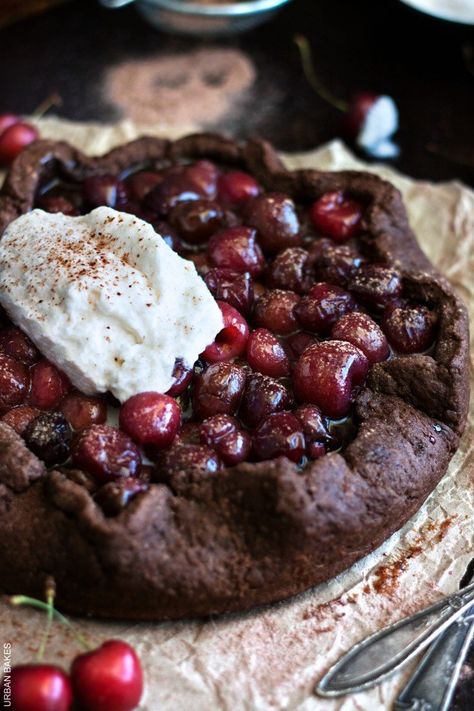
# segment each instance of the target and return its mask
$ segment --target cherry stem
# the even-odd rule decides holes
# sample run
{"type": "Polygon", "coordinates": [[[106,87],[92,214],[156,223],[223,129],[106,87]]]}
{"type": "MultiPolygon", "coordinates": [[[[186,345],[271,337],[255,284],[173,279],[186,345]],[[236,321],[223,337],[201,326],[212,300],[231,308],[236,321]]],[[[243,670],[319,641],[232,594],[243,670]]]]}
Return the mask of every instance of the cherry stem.
{"type": "Polygon", "coordinates": [[[46,599],[48,608],[47,615],[47,624],[41,642],[39,649],[38,648],[37,658],[40,663],[43,659],[45,650],[50,634],[52,625],[54,618],[54,597],[55,591],[53,586],[48,586],[46,593],[46,599]]]}
{"type": "Polygon", "coordinates": [[[63,102],[61,97],[56,91],[44,99],[32,113],[32,118],[37,120],[41,118],[53,107],[60,107],[63,102]]]}
{"type": "Polygon", "coordinates": [[[301,35],[296,35],[293,39],[299,50],[303,71],[308,82],[317,94],[325,101],[342,112],[347,113],[350,107],[348,103],[334,96],[322,82],[315,72],[311,49],[307,38],[301,35]]]}
{"type": "Polygon", "coordinates": [[[21,606],[25,605],[48,612],[48,614],[66,626],[73,630],[75,637],[84,648],[89,652],[92,648],[91,646],[87,641],[80,633],[78,633],[73,624],[68,619],[52,606],[50,602],[46,603],[37,599],[22,595],[15,595],[6,599],[12,606],[21,606]]]}

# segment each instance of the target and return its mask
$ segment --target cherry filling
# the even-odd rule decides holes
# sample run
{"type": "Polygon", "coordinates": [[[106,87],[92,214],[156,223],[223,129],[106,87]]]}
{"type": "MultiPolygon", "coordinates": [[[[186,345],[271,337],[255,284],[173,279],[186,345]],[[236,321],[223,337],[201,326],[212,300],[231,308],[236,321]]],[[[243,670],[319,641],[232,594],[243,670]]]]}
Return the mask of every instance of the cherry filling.
{"type": "Polygon", "coordinates": [[[392,267],[371,261],[358,238],[364,231],[366,205],[355,196],[338,191],[320,195],[313,203],[296,205],[291,196],[266,190],[244,170],[224,170],[209,161],[145,168],[120,175],[89,176],[82,184],[53,182],[41,189],[36,205],[48,211],[76,215],[102,204],[131,212],[150,222],[171,247],[194,262],[222,311],[223,328],[194,365],[177,360],[169,393],[140,392],[120,406],[119,427],[106,424],[111,400],[77,392],[57,367],[45,359],[22,331],[5,319],[0,329],[0,418],[16,430],[32,450],[50,466],[60,465],[77,482],[77,466],[87,473],[81,475],[106,515],[116,515],[130,500],[146,491],[151,481],[174,481],[184,472],[215,476],[224,466],[283,457],[301,465],[342,447],[354,436],[353,405],[371,367],[390,357],[423,352],[435,342],[437,315],[430,306],[405,299],[401,275],[392,267]],[[153,463],[143,465],[144,451],[153,463]]]}

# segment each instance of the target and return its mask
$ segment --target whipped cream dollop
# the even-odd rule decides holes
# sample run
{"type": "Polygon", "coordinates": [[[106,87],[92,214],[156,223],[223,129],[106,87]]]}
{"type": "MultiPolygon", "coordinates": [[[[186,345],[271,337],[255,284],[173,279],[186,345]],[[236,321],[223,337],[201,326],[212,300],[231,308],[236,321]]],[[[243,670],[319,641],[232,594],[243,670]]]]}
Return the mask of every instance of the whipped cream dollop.
{"type": "Polygon", "coordinates": [[[87,395],[109,391],[122,402],[134,394],[145,391],[167,392],[173,382],[172,373],[176,358],[180,358],[190,367],[223,327],[223,319],[219,308],[191,261],[182,258],[173,251],[148,223],[134,216],[100,206],[87,215],[76,217],[48,213],[37,209],[20,217],[9,225],[0,242],[0,302],[11,318],[32,340],[44,355],[66,373],[77,388],[87,395]]]}

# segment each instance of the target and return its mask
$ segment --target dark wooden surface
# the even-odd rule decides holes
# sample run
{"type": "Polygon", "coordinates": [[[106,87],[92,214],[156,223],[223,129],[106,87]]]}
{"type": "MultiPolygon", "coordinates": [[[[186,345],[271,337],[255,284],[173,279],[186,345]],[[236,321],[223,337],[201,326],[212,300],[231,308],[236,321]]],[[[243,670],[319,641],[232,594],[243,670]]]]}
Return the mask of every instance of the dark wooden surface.
{"type": "MultiPolygon", "coordinates": [[[[437,180],[459,178],[474,186],[474,67],[469,68],[463,58],[463,48],[474,55],[474,29],[441,22],[409,10],[396,0],[296,0],[271,23],[242,37],[213,42],[214,46],[237,47],[249,55],[257,68],[257,85],[232,119],[212,127],[240,136],[263,135],[284,150],[306,150],[339,135],[339,113],[319,99],[308,86],[302,74],[298,56],[291,39],[296,31],[306,34],[313,45],[318,72],[333,92],[344,98],[361,89],[393,95],[400,110],[401,126],[398,138],[402,151],[394,165],[414,177],[437,180]]],[[[113,12],[101,9],[95,2],[76,0],[36,17],[0,30],[0,109],[29,113],[53,91],[58,91],[64,102],[58,114],[75,120],[111,120],[119,117],[115,108],[102,97],[103,70],[122,60],[179,52],[204,45],[198,40],[166,36],[147,26],[131,8],[113,12]]],[[[472,709],[474,696],[474,655],[472,655],[452,711],[472,709]]]]}
{"type": "MultiPolygon", "coordinates": [[[[284,150],[308,149],[339,134],[339,113],[315,95],[305,82],[291,37],[296,32],[304,32],[311,40],[319,73],[335,93],[346,98],[356,91],[366,89],[393,95],[402,115],[399,141],[403,150],[395,165],[413,176],[430,179],[446,179],[457,177],[474,185],[474,76],[463,61],[463,47],[474,47],[473,28],[439,21],[415,12],[395,0],[296,0],[271,23],[246,35],[213,43],[219,46],[239,47],[251,57],[258,71],[257,86],[232,119],[211,128],[225,129],[239,136],[262,134],[284,150]]],[[[0,108],[28,113],[54,90],[59,91],[65,103],[59,113],[69,118],[80,120],[117,118],[117,111],[100,95],[104,70],[118,61],[179,51],[203,45],[199,40],[166,36],[145,24],[132,7],[108,12],[89,0],[77,0],[0,31],[0,108]]]]}

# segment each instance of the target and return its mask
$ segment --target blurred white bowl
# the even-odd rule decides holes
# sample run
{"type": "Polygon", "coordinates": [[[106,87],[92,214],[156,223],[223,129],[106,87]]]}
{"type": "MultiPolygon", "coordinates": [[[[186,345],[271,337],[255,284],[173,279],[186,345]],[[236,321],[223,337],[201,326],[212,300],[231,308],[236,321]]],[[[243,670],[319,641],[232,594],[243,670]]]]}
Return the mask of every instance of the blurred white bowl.
{"type": "Polygon", "coordinates": [[[474,24],[474,0],[400,0],[405,4],[415,9],[438,18],[454,22],[471,25],[474,24]]]}

